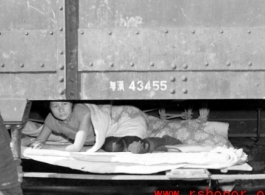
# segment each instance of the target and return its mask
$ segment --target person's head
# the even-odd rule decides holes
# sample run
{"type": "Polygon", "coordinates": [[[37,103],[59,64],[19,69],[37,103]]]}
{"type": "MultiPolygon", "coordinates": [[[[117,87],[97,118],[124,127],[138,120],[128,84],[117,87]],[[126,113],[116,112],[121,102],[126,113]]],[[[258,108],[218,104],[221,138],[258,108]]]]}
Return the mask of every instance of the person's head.
{"type": "Polygon", "coordinates": [[[70,116],[72,112],[73,108],[73,103],[68,101],[53,101],[51,102],[50,103],[50,109],[54,117],[60,120],[64,121],[68,119],[69,119],[70,116]]]}

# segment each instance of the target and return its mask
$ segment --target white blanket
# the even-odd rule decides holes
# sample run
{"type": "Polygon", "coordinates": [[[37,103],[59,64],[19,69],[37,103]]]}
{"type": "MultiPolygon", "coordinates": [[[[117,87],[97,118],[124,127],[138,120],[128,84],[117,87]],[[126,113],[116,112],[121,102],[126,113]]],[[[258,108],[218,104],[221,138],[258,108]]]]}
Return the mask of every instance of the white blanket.
{"type": "Polygon", "coordinates": [[[237,150],[236,149],[216,148],[210,152],[190,153],[151,153],[145,154],[119,153],[104,153],[106,152],[88,153],[82,152],[74,153],[52,150],[39,150],[28,148],[23,151],[24,156],[35,160],[51,164],[88,172],[97,173],[119,173],[142,174],[150,174],[182,167],[189,168],[200,168],[221,169],[225,169],[232,166],[246,162],[247,156],[241,149],[237,150]]]}
{"type": "Polygon", "coordinates": [[[85,104],[90,108],[91,112],[91,116],[92,122],[96,136],[96,141],[93,147],[86,152],[90,153],[95,152],[99,150],[103,145],[105,141],[105,138],[111,136],[121,137],[126,136],[136,136],[142,138],[142,139],[147,137],[147,129],[146,124],[143,118],[139,116],[133,119],[128,117],[124,117],[119,121],[113,122],[111,119],[110,115],[110,110],[106,108],[105,110],[104,107],[100,108],[97,106],[93,104],[85,104]]]}

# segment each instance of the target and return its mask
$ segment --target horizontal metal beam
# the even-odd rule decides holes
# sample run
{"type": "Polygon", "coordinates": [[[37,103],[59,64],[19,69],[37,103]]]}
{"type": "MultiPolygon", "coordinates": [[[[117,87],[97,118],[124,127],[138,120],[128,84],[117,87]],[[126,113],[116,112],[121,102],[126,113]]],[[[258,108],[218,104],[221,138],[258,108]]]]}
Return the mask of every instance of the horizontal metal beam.
{"type": "MultiPolygon", "coordinates": [[[[169,175],[171,174],[163,175],[108,175],[104,175],[82,174],[65,174],[51,173],[29,172],[20,173],[21,178],[22,177],[41,178],[50,178],[67,179],[71,179],[92,180],[164,180],[177,179],[179,180],[183,179],[187,179],[194,180],[194,176],[192,174],[189,178],[186,174],[186,176],[182,178],[176,175],[169,175]]],[[[202,179],[223,180],[223,179],[230,180],[264,180],[265,178],[265,174],[211,174],[206,178],[202,178],[202,179]]]]}
{"type": "Polygon", "coordinates": [[[165,176],[167,175],[109,175],[111,174],[106,175],[86,174],[67,174],[51,173],[31,172],[25,172],[19,174],[23,177],[42,178],[52,178],[69,179],[73,179],[92,180],[167,180],[169,179],[165,176]]]}
{"type": "Polygon", "coordinates": [[[265,99],[265,71],[247,72],[236,71],[230,72],[208,71],[203,72],[187,71],[178,71],[148,72],[141,72],[126,71],[122,72],[87,72],[81,73],[81,99],[120,99],[184,99],[265,99]]]}

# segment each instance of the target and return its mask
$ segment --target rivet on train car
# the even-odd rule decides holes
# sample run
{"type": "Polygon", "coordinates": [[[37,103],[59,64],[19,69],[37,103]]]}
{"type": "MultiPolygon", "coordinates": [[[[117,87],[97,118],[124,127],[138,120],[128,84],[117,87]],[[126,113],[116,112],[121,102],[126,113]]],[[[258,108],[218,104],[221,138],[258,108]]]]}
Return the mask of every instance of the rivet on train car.
{"type": "Polygon", "coordinates": [[[74,83],[72,82],[76,81],[72,78],[70,80],[70,82],[74,83]]]}
{"type": "Polygon", "coordinates": [[[30,33],[26,32],[25,31],[25,35],[28,35],[30,33]]]}
{"type": "Polygon", "coordinates": [[[59,82],[64,82],[64,77],[59,77],[58,81],[59,79],[59,82]]]}
{"type": "Polygon", "coordinates": [[[152,63],[151,61],[150,66],[154,67],[154,65],[155,65],[153,61],[152,63]]]}
{"type": "Polygon", "coordinates": [[[172,69],[176,69],[177,68],[176,64],[173,63],[171,66],[172,69]]]}
{"type": "Polygon", "coordinates": [[[251,66],[252,66],[252,62],[249,62],[248,65],[251,66]]]}
{"type": "Polygon", "coordinates": [[[84,33],[83,29],[80,33],[82,36],[84,33]]]}
{"type": "Polygon", "coordinates": [[[92,67],[93,65],[92,61],[89,65],[92,67]]]}
{"type": "Polygon", "coordinates": [[[60,31],[63,31],[63,28],[60,28],[60,31]]]}
{"type": "Polygon", "coordinates": [[[170,79],[171,82],[174,82],[176,80],[175,77],[171,76],[170,79]]]}
{"type": "Polygon", "coordinates": [[[74,93],[76,92],[72,91],[71,90],[70,95],[74,96],[76,94],[74,93]]]}
{"type": "Polygon", "coordinates": [[[63,9],[63,7],[60,7],[61,12],[63,9]]]}
{"type": "Polygon", "coordinates": [[[167,34],[169,32],[168,29],[165,29],[164,32],[165,33],[167,34]]]}
{"type": "Polygon", "coordinates": [[[222,30],[220,30],[220,34],[223,34],[225,32],[222,30]]]}
{"type": "Polygon", "coordinates": [[[138,30],[134,33],[137,35],[141,34],[140,33],[138,30]]]}
{"type": "Polygon", "coordinates": [[[65,90],[64,89],[60,89],[59,92],[59,94],[63,95],[65,92],[65,90]]]}
{"type": "Polygon", "coordinates": [[[2,65],[1,63],[1,67],[5,67],[5,66],[4,62],[2,65]]]}
{"type": "Polygon", "coordinates": [[[183,69],[187,69],[188,67],[188,65],[187,64],[183,64],[182,68],[183,66],[183,69]]]}
{"type": "Polygon", "coordinates": [[[60,70],[64,70],[64,65],[60,65],[59,68],[60,70]]]}
{"type": "Polygon", "coordinates": [[[50,35],[53,35],[53,31],[50,31],[50,35]]]}
{"type": "Polygon", "coordinates": [[[195,30],[192,30],[192,34],[195,34],[195,30]]]}
{"type": "Polygon", "coordinates": [[[187,77],[186,76],[182,76],[181,79],[183,81],[187,81],[187,77]]]}
{"type": "Polygon", "coordinates": [[[74,70],[75,68],[74,64],[73,66],[72,64],[70,67],[71,70],[74,70]]]}
{"type": "Polygon", "coordinates": [[[170,89],[170,93],[173,94],[175,94],[176,91],[174,89],[170,89]]]}
{"type": "Polygon", "coordinates": [[[249,33],[247,34],[251,34],[251,30],[246,31],[249,33]]]}
{"type": "Polygon", "coordinates": [[[188,92],[188,90],[184,88],[183,90],[182,88],[182,92],[185,94],[189,93],[188,92]]]}
{"type": "Polygon", "coordinates": [[[229,62],[228,61],[226,65],[229,66],[232,64],[229,62]]]}
{"type": "Polygon", "coordinates": [[[64,53],[65,52],[61,51],[60,54],[63,55],[64,53]]]}
{"type": "Polygon", "coordinates": [[[0,34],[1,36],[1,31],[0,34]]]}
{"type": "Polygon", "coordinates": [[[110,31],[109,30],[108,35],[112,35],[112,31],[110,31]]]}
{"type": "Polygon", "coordinates": [[[20,67],[23,68],[24,66],[24,64],[21,64],[20,67]]]}
{"type": "Polygon", "coordinates": [[[40,63],[42,64],[39,66],[44,67],[45,66],[44,63],[40,63]]]}
{"type": "Polygon", "coordinates": [[[205,66],[208,67],[209,65],[209,63],[205,63],[205,66]]]}
{"type": "Polygon", "coordinates": [[[134,65],[133,61],[132,63],[131,61],[130,66],[133,67],[134,65]]]}
{"type": "Polygon", "coordinates": [[[114,67],[114,63],[112,61],[110,64],[110,67],[114,67]]]}

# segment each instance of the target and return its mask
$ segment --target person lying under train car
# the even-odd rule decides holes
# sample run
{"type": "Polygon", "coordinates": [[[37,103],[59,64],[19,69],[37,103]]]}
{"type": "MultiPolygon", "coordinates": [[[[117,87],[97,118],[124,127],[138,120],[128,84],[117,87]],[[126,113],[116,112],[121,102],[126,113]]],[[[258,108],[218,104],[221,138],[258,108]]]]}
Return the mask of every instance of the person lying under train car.
{"type": "Polygon", "coordinates": [[[204,131],[205,125],[197,120],[186,120],[179,122],[164,120],[149,115],[137,108],[132,106],[95,105],[87,104],[75,104],[69,101],[50,101],[50,112],[46,118],[43,126],[39,134],[36,139],[32,141],[29,145],[34,148],[45,148],[49,147],[45,143],[53,133],[61,135],[73,144],[66,146],[59,146],[57,149],[73,152],[77,152],[82,150],[83,146],[95,144],[98,133],[105,137],[100,146],[107,151],[130,151],[134,153],[141,153],[152,152],[157,148],[161,149],[166,145],[179,145],[183,143],[182,150],[209,151],[213,147],[219,146],[232,147],[228,139],[223,136],[204,131]],[[107,132],[103,135],[100,130],[96,130],[92,120],[98,120],[107,127],[107,132]],[[98,117],[95,113],[100,111],[105,114],[103,118],[98,117]],[[113,143],[120,147],[114,147],[113,143]],[[184,148],[186,145],[189,147],[184,148]]]}

